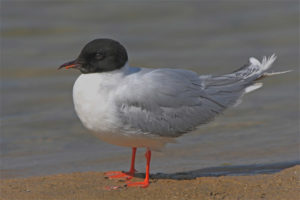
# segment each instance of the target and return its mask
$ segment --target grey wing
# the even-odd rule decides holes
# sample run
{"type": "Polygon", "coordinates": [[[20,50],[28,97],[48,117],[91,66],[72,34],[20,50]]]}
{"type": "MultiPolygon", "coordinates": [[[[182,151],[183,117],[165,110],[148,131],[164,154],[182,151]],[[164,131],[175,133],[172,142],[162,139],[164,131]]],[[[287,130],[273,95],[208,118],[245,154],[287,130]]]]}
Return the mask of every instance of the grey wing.
{"type": "Polygon", "coordinates": [[[188,132],[200,125],[209,122],[228,107],[236,103],[243,94],[250,92],[262,86],[262,84],[256,84],[255,81],[267,76],[283,73],[286,72],[272,73],[265,73],[270,67],[277,57],[273,56],[265,58],[260,62],[254,58],[250,58],[248,65],[230,74],[218,76],[199,76],[193,72],[184,70],[164,69],[157,69],[146,73],[136,78],[134,74],[128,77],[127,83],[117,91],[120,100],[116,102],[120,120],[123,125],[122,127],[124,131],[146,134],[148,133],[168,137],[175,137],[188,132]]]}
{"type": "Polygon", "coordinates": [[[119,95],[117,105],[120,121],[121,119],[123,131],[132,132],[143,134],[152,134],[167,137],[175,137],[187,132],[191,131],[198,126],[211,120],[229,105],[221,99],[214,98],[214,96],[207,93],[204,88],[203,81],[196,73],[183,70],[161,69],[157,69],[143,75],[142,77],[136,78],[132,75],[124,86],[117,91],[119,95]]]}

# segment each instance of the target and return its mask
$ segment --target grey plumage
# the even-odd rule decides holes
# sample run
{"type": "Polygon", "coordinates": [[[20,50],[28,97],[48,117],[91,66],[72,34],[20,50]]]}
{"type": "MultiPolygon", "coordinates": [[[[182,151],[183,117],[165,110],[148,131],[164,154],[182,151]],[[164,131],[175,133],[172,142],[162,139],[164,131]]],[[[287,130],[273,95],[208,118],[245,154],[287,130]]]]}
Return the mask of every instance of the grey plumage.
{"type": "Polygon", "coordinates": [[[127,82],[115,92],[120,95],[116,100],[118,112],[118,117],[122,124],[120,127],[124,133],[128,133],[157,135],[167,137],[176,137],[193,130],[198,126],[210,121],[227,108],[237,102],[243,94],[258,88],[262,85],[252,86],[256,80],[264,76],[266,71],[272,64],[276,58],[273,54],[269,59],[264,58],[261,64],[256,58],[250,58],[249,64],[238,70],[232,73],[220,76],[213,76],[209,75],[203,76],[199,76],[195,73],[190,71],[173,69],[157,69],[137,72],[129,75],[124,80],[127,82]],[[248,91],[246,90],[251,87],[254,87],[248,91]],[[142,84],[144,87],[137,87],[142,84]],[[130,91],[129,95],[126,91],[130,91]]]}

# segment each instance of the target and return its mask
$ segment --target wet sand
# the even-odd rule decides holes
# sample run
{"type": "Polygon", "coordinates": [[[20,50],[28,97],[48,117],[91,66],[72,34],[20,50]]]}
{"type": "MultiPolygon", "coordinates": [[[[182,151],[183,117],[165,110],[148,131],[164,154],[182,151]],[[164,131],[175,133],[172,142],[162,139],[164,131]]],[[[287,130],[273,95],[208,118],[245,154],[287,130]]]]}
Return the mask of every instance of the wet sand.
{"type": "MultiPolygon", "coordinates": [[[[300,187],[299,183],[300,177],[300,165],[282,170],[278,173],[272,174],[264,174],[248,176],[231,176],[209,177],[200,177],[188,180],[179,180],[164,178],[159,178],[158,174],[153,175],[151,179],[151,184],[147,189],[137,188],[122,188],[117,190],[107,191],[103,188],[107,186],[116,185],[123,186],[124,182],[113,180],[106,180],[102,172],[92,172],[61,174],[48,176],[12,179],[6,179],[1,181],[1,195],[0,199],[7,200],[12,200],[41,199],[45,200],[60,199],[83,199],[87,200],[98,199],[112,199],[116,200],[123,199],[144,199],[142,200],[153,199],[157,200],[164,199],[257,199],[270,199],[274,200],[278,199],[282,200],[284,199],[295,200],[299,198],[300,194],[300,187]]],[[[133,181],[142,180],[141,173],[133,181]]]]}

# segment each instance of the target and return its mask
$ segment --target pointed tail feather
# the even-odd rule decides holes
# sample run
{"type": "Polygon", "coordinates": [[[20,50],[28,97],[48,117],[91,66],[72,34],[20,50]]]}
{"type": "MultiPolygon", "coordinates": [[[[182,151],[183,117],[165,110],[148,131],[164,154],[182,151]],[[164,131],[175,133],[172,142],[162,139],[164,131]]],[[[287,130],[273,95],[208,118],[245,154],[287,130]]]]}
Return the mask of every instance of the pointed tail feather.
{"type": "Polygon", "coordinates": [[[249,64],[235,71],[234,74],[238,77],[245,79],[249,79],[253,81],[262,79],[263,78],[269,76],[287,73],[288,72],[291,70],[279,72],[270,72],[272,73],[266,72],[266,71],[271,68],[272,65],[276,59],[277,58],[275,54],[274,54],[268,58],[265,55],[263,58],[261,62],[255,58],[253,57],[249,58],[249,64]]]}
{"type": "Polygon", "coordinates": [[[276,57],[273,53],[273,55],[269,57],[264,57],[261,62],[253,57],[249,58],[249,64],[248,64],[237,70],[232,73],[219,76],[201,76],[206,93],[210,95],[215,101],[220,102],[226,107],[233,105],[237,105],[241,101],[241,97],[245,94],[256,90],[262,87],[264,84],[256,82],[264,77],[286,73],[291,71],[275,72],[265,72],[269,70],[276,59],[276,57]]]}

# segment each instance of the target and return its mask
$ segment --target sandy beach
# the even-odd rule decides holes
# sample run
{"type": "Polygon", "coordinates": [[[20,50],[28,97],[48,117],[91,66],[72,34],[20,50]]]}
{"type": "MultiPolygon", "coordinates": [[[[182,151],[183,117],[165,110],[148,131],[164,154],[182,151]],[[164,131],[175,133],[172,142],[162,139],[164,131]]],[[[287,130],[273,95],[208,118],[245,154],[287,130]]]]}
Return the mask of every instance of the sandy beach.
{"type": "MultiPolygon", "coordinates": [[[[151,179],[151,184],[147,189],[137,188],[130,188],[122,187],[117,190],[107,191],[104,187],[115,185],[121,186],[125,183],[115,180],[106,180],[103,172],[92,172],[61,174],[48,176],[12,179],[5,179],[1,181],[1,200],[33,200],[41,199],[45,200],[60,199],[83,199],[87,200],[102,199],[112,199],[116,200],[123,199],[157,199],[155,200],[167,199],[264,199],[281,200],[286,199],[291,200],[299,198],[300,194],[299,176],[300,172],[300,164],[273,174],[264,174],[249,176],[231,176],[209,177],[200,177],[189,180],[179,180],[159,178],[156,174],[151,179]]],[[[141,174],[133,180],[137,181],[142,179],[141,174]]]]}

